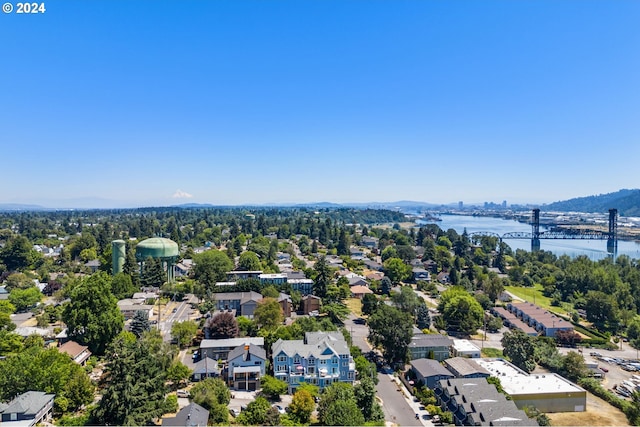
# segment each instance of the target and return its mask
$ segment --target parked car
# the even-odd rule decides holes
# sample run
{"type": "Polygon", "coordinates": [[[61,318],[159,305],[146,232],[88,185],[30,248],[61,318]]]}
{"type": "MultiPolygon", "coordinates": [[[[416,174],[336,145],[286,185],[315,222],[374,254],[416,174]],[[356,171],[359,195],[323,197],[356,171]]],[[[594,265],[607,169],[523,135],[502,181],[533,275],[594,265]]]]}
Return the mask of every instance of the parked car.
{"type": "Polygon", "coordinates": [[[234,418],[239,416],[241,411],[236,408],[229,408],[229,411],[230,413],[234,418]]]}
{"type": "Polygon", "coordinates": [[[280,405],[273,405],[273,407],[277,409],[280,414],[286,414],[286,412],[285,408],[284,408],[280,405]]]}
{"type": "Polygon", "coordinates": [[[178,389],[176,395],[177,393],[177,397],[182,398],[188,398],[190,397],[190,393],[187,391],[182,389],[178,389]]]}

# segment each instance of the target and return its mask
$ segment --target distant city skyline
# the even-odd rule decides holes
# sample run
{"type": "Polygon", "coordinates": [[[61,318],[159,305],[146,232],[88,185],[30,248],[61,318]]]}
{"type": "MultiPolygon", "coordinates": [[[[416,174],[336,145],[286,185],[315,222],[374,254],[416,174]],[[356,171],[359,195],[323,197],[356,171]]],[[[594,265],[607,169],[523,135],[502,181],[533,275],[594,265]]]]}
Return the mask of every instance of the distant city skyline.
{"type": "Polygon", "coordinates": [[[639,2],[629,0],[584,2],[540,0],[463,2],[431,1],[219,1],[215,2],[70,0],[47,2],[44,15],[1,14],[0,39],[5,40],[0,78],[3,100],[0,104],[0,203],[35,204],[53,208],[132,207],[203,203],[218,205],[391,202],[405,200],[439,204],[527,203],[540,204],[640,187],[640,61],[639,2]]]}

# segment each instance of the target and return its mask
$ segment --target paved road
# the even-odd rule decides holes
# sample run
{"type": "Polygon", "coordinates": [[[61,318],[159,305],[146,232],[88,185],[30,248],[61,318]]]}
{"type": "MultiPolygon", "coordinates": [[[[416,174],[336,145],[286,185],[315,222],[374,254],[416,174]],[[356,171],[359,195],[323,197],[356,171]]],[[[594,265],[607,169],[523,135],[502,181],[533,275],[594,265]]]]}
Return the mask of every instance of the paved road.
{"type": "MultiPolygon", "coordinates": [[[[419,405],[412,401],[412,397],[405,387],[391,375],[378,372],[378,383],[376,387],[376,394],[381,400],[383,410],[387,424],[393,424],[403,426],[432,426],[430,422],[424,419],[419,421],[414,418],[416,413],[426,414],[426,411],[419,411],[419,405]]],[[[353,345],[357,346],[365,353],[372,349],[366,339],[369,333],[368,326],[352,322],[357,317],[351,313],[345,321],[345,327],[350,331],[353,341],[353,345]]]]}
{"type": "Polygon", "coordinates": [[[194,315],[194,311],[189,304],[187,298],[183,301],[171,301],[161,307],[161,317],[158,326],[163,338],[167,342],[171,340],[171,328],[174,322],[181,322],[192,319],[194,315]]]}

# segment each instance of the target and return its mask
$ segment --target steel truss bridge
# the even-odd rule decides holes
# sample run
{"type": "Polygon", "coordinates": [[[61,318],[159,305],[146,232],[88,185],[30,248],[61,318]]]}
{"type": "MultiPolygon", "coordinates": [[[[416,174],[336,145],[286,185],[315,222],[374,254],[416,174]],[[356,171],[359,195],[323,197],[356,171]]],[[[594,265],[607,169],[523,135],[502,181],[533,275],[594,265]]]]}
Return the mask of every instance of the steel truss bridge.
{"type": "Polygon", "coordinates": [[[617,231],[617,223],[618,213],[617,209],[609,209],[609,218],[608,231],[604,232],[589,230],[544,231],[540,232],[540,209],[533,209],[530,223],[532,227],[532,232],[509,232],[502,235],[492,232],[475,232],[470,234],[471,237],[498,237],[500,244],[503,240],[510,239],[530,239],[532,251],[536,251],[540,249],[540,239],[585,240],[607,240],[607,251],[615,257],[617,253],[617,244],[618,240],[617,231]]]}

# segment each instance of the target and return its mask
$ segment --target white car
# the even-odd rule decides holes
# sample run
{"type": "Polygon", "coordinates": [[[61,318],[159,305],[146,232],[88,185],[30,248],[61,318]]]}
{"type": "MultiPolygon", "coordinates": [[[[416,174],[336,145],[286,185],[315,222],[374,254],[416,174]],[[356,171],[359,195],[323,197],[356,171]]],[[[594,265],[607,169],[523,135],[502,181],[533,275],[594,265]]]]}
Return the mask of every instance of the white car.
{"type": "Polygon", "coordinates": [[[280,414],[286,414],[286,412],[285,408],[284,408],[280,405],[273,405],[273,407],[277,409],[280,414]]]}
{"type": "Polygon", "coordinates": [[[176,394],[177,394],[177,397],[182,398],[188,398],[190,397],[190,393],[189,392],[185,390],[179,389],[176,394]]]}

